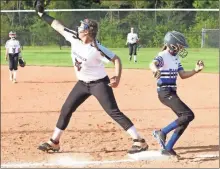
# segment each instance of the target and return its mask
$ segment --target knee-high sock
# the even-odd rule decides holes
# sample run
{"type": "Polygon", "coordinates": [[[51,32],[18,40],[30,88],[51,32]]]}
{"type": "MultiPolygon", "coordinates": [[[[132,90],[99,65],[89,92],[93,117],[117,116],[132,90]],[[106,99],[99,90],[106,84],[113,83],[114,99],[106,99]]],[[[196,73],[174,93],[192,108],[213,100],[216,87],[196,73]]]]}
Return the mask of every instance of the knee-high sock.
{"type": "Polygon", "coordinates": [[[177,122],[175,121],[173,121],[173,122],[168,125],[169,126],[164,127],[161,131],[165,134],[167,134],[171,131],[175,129],[179,126],[177,122]]]}
{"type": "Polygon", "coordinates": [[[16,79],[17,75],[17,71],[15,69],[13,72],[13,79],[16,79]]]}
{"type": "Polygon", "coordinates": [[[63,132],[64,131],[56,127],[52,136],[52,139],[55,141],[59,142],[61,136],[63,132]]]}
{"type": "Polygon", "coordinates": [[[140,139],[141,138],[136,129],[133,125],[132,127],[130,127],[127,131],[127,132],[132,138],[133,139],[140,139]]]}
{"type": "Polygon", "coordinates": [[[137,61],[137,57],[138,56],[134,55],[134,61],[137,61]]]}
{"type": "Polygon", "coordinates": [[[167,150],[169,150],[173,149],[173,147],[176,142],[180,137],[182,135],[178,135],[180,134],[174,132],[167,144],[166,147],[167,150]]]}

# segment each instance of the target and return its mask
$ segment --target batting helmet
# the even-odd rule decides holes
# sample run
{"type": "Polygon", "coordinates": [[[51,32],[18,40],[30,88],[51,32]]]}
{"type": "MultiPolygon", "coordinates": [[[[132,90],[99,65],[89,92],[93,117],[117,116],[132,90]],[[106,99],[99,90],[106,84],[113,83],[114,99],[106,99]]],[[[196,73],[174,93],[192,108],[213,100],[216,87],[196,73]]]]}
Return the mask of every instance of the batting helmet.
{"type": "Polygon", "coordinates": [[[184,49],[188,47],[188,45],[184,36],[182,33],[175,31],[171,31],[173,32],[167,32],[164,38],[164,43],[170,50],[172,52],[175,54],[177,54],[182,57],[186,57],[188,53],[188,52],[184,49]]]}
{"type": "Polygon", "coordinates": [[[19,58],[18,63],[19,61],[19,66],[21,67],[25,67],[26,63],[23,58],[19,58]]]}

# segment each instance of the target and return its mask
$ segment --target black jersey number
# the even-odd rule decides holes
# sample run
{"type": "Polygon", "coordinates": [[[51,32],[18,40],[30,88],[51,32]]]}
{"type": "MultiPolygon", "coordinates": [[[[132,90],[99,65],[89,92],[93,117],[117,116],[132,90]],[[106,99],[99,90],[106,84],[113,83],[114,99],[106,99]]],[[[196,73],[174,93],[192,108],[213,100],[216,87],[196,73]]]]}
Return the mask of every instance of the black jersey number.
{"type": "Polygon", "coordinates": [[[76,66],[78,71],[80,71],[82,67],[81,66],[82,62],[79,62],[75,57],[75,66],[76,66]]]}
{"type": "Polygon", "coordinates": [[[12,52],[15,53],[16,48],[12,48],[12,52]]]}

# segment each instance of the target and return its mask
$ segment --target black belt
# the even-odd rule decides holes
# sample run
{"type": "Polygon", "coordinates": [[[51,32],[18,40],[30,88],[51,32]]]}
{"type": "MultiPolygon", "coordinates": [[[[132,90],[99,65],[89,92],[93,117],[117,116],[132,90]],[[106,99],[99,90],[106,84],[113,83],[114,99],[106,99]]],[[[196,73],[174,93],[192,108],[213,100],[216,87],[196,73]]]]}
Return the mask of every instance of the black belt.
{"type": "Polygon", "coordinates": [[[177,89],[177,87],[159,87],[158,86],[157,91],[176,91],[177,89]]]}
{"type": "Polygon", "coordinates": [[[9,55],[14,56],[18,56],[20,54],[18,53],[9,53],[9,55]]]}
{"type": "Polygon", "coordinates": [[[86,84],[90,84],[99,83],[100,82],[108,79],[108,76],[105,76],[104,78],[93,81],[88,81],[88,82],[80,80],[79,81],[86,84]]]}

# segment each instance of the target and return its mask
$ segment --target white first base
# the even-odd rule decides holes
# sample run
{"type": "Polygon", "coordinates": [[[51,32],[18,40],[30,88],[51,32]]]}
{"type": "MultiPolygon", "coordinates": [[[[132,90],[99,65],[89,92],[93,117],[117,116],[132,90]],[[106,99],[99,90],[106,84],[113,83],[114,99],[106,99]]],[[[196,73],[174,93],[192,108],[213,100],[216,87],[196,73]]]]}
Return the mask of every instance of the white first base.
{"type": "Polygon", "coordinates": [[[138,153],[132,154],[128,154],[129,157],[135,160],[152,160],[163,159],[167,159],[170,157],[162,155],[160,151],[150,150],[149,151],[145,151],[138,153]]]}

